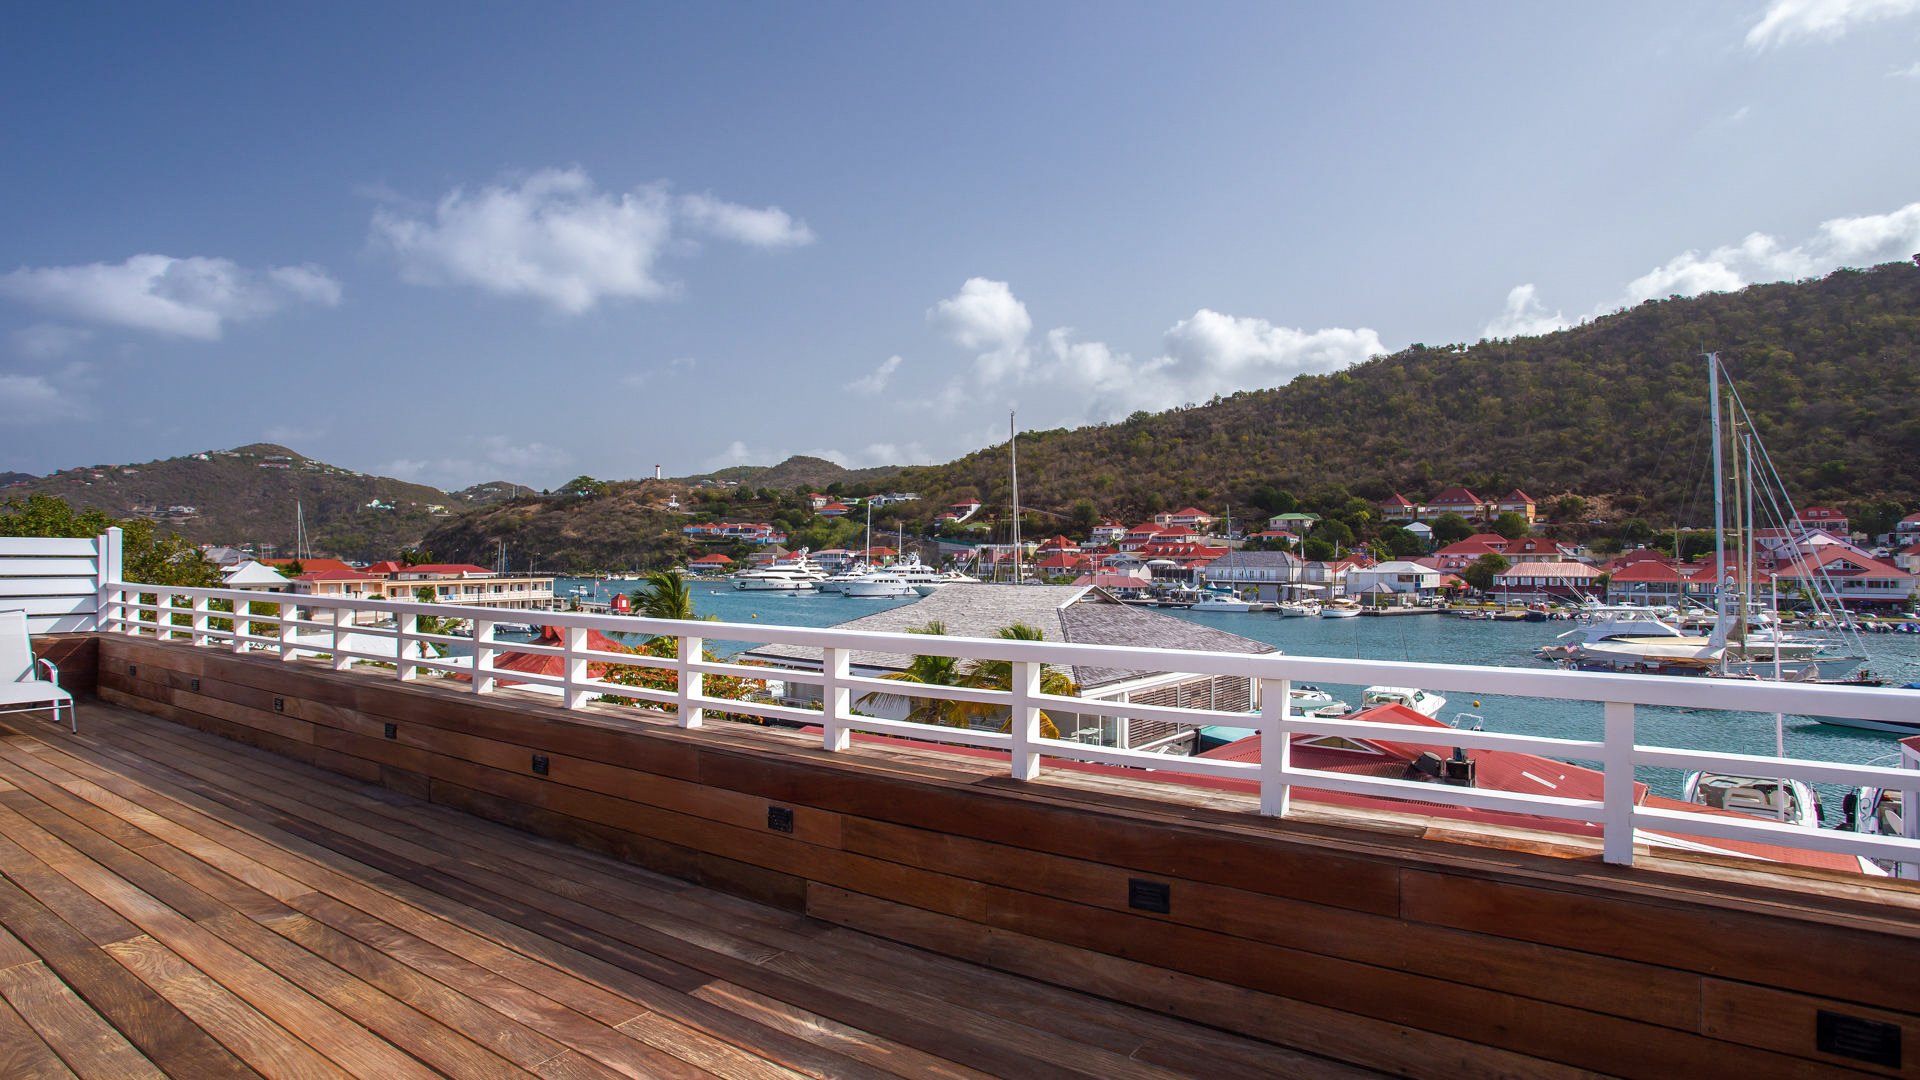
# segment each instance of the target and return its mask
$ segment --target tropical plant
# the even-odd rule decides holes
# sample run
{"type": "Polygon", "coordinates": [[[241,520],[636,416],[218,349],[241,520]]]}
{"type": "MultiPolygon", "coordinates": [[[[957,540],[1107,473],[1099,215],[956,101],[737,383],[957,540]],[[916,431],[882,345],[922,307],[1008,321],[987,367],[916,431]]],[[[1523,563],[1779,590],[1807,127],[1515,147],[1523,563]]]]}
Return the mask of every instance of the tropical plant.
{"type": "MultiPolygon", "coordinates": [[[[1009,661],[983,659],[969,663],[963,684],[974,688],[1007,691],[1012,690],[1014,664],[1009,661]]],[[[1078,687],[1063,669],[1042,665],[1039,691],[1050,696],[1073,696],[1078,694],[1078,687]]],[[[1037,628],[1025,623],[1016,623],[996,630],[996,636],[1004,640],[1043,641],[1045,635],[1037,628]]],[[[1041,737],[1055,739],[1061,737],[1058,729],[1046,712],[1042,711],[1039,716],[1041,737]]],[[[978,703],[963,703],[971,718],[998,711],[997,707],[978,703]]],[[[1013,719],[1010,715],[1000,728],[1010,732],[1013,719]]]]}
{"type": "Polygon", "coordinates": [[[668,570],[647,572],[642,588],[633,594],[636,604],[636,613],[647,618],[678,620],[691,620],[695,619],[691,592],[683,576],[668,570]]]}
{"type": "Polygon", "coordinates": [[[1481,556],[1463,570],[1461,576],[1472,588],[1484,593],[1491,589],[1496,576],[1510,567],[1510,562],[1502,555],[1491,553],[1481,556]]]}
{"type": "MultiPolygon", "coordinates": [[[[967,703],[937,698],[920,698],[909,695],[873,691],[858,699],[859,704],[870,707],[900,702],[907,703],[908,712],[905,718],[908,722],[953,727],[967,727],[967,703]]],[[[957,657],[921,654],[915,656],[905,669],[881,676],[888,681],[940,686],[967,686],[960,661],[957,657]]],[[[909,628],[909,633],[936,636],[945,636],[948,631],[942,622],[934,620],[921,627],[909,628]]]]}

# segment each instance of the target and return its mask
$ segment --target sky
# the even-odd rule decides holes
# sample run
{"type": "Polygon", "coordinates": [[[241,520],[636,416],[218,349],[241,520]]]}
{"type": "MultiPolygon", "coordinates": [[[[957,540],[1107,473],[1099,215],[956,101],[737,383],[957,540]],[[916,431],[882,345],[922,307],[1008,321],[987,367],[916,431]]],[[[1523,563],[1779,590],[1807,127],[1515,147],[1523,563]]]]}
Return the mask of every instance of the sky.
{"type": "Polygon", "coordinates": [[[420,3],[400,4],[12,4],[0,18],[0,469],[38,473],[273,441],[329,463],[454,489],[493,478],[552,488],[572,477],[676,476],[812,453],[851,467],[942,461],[1005,440],[1010,410],[1023,431],[1100,423],[1337,370],[1399,348],[1546,332],[1635,303],[1908,258],[1920,250],[1920,0],[1739,0],[1603,4],[858,4],[420,3]]]}

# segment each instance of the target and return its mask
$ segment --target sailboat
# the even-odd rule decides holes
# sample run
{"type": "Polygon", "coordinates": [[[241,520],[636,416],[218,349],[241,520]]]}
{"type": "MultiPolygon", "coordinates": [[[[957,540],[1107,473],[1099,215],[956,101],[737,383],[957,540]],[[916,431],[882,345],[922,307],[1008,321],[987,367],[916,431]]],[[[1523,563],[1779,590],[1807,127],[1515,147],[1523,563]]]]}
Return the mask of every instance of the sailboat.
{"type": "MultiPolygon", "coordinates": [[[[1713,627],[1709,636],[1688,635],[1673,622],[1642,608],[1596,607],[1583,615],[1581,625],[1561,636],[1562,643],[1541,649],[1541,658],[1587,670],[1783,679],[1805,681],[1837,679],[1858,667],[1865,655],[1844,655],[1837,646],[1850,643],[1860,653],[1857,635],[1850,642],[1823,635],[1788,635],[1775,617],[1756,607],[1755,507],[1759,480],[1769,478],[1768,499],[1789,546],[1797,551],[1809,535],[1778,484],[1779,478],[1751,430],[1751,418],[1733,393],[1737,422],[1744,416],[1748,431],[1732,444],[1737,464],[1730,474],[1744,495],[1744,510],[1736,499],[1734,527],[1744,544],[1730,548],[1725,481],[1730,475],[1724,456],[1728,440],[1723,437],[1721,392],[1724,376],[1716,353],[1708,353],[1708,365],[1715,503],[1716,584],[1713,627]]],[[[1831,588],[1814,589],[1813,603],[1824,611],[1831,588]]],[[[1848,619],[1831,619],[1844,628],[1848,619]]]]}

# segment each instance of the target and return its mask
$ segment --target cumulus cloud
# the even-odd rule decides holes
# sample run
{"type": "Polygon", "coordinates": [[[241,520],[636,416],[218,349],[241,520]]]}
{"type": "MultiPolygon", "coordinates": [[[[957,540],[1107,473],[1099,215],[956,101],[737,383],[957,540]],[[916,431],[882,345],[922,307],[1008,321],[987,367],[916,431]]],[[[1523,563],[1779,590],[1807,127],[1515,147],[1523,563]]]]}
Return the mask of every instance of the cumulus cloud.
{"type": "Polygon", "coordinates": [[[1916,61],[1906,67],[1892,70],[1887,73],[1888,77],[1893,78],[1920,79],[1920,61],[1916,61]]]}
{"type": "Polygon", "coordinates": [[[217,341],[226,322],[266,317],[295,302],[334,306],[342,296],[339,284],[318,267],[311,265],[250,270],[227,259],[140,254],[117,264],[96,263],[66,267],[20,268],[0,278],[1,295],[72,318],[135,329],[157,334],[217,341]]]}
{"type": "Polygon", "coordinates": [[[961,345],[978,351],[972,374],[949,383],[938,400],[948,412],[981,395],[1021,387],[1044,389],[1049,403],[1072,402],[1074,414],[1065,421],[1114,420],[1141,409],[1156,411],[1235,392],[1284,384],[1297,376],[1339,370],[1386,351],[1375,330],[1334,328],[1312,331],[1276,326],[1265,320],[1202,309],[1166,330],[1160,354],[1143,361],[1100,341],[1076,340],[1073,328],[1061,327],[1046,332],[1037,346],[1030,342],[1031,318],[1004,282],[971,279],[958,295],[937,305],[929,314],[961,345]]]}
{"type": "Polygon", "coordinates": [[[1867,23],[1909,15],[1920,11],[1920,0],[1774,0],[1745,37],[1748,48],[1760,50],[1802,39],[1834,40],[1867,23]]]}
{"type": "Polygon", "coordinates": [[[815,235],[805,223],[797,221],[779,207],[752,208],[721,200],[709,194],[685,195],[680,200],[680,213],[690,225],[727,239],[758,247],[802,247],[815,241],[815,235]]]}
{"type": "Polygon", "coordinates": [[[1571,324],[1558,310],[1548,314],[1543,303],[1537,298],[1535,284],[1529,283],[1517,286],[1510,291],[1504,310],[1483,328],[1482,337],[1488,339],[1499,339],[1547,334],[1565,328],[1571,324]]]}
{"type": "Polygon", "coordinates": [[[377,208],[371,224],[372,243],[394,253],[403,279],[416,285],[470,285],[501,295],[534,297],[567,314],[583,314],[604,300],[656,300],[672,295],[676,287],[658,273],[657,262],[672,249],[676,224],[751,246],[790,247],[813,242],[812,231],[776,207],[755,210],[702,194],[673,199],[664,183],[643,185],[623,193],[601,192],[584,170],[543,169],[513,184],[490,185],[473,192],[457,188],[438,201],[428,217],[394,205],[377,208]]]}
{"type": "Polygon", "coordinates": [[[1026,342],[1032,328],[1032,321],[1024,304],[1014,297],[1007,283],[977,277],[968,279],[955,296],[938,302],[928,312],[928,318],[962,347],[977,352],[981,375],[989,380],[995,380],[1026,370],[1032,356],[1026,342]]]}
{"type": "Polygon", "coordinates": [[[30,359],[45,360],[65,355],[84,345],[95,336],[93,331],[56,324],[40,323],[13,332],[11,336],[17,353],[30,359]]]}
{"type": "Polygon", "coordinates": [[[881,394],[894,374],[900,367],[904,360],[898,354],[889,357],[868,374],[845,384],[846,389],[858,395],[873,397],[881,394]]]}
{"type": "MultiPolygon", "coordinates": [[[[1756,283],[1813,278],[1840,268],[1901,260],[1920,250],[1920,201],[1887,213],[1835,218],[1822,222],[1811,236],[1791,246],[1768,234],[1754,231],[1738,242],[1706,251],[1690,250],[1677,255],[1628,282],[1617,298],[1595,306],[1593,316],[1655,299],[1735,291],[1756,283]]],[[[1506,308],[1487,325],[1483,336],[1493,338],[1545,333],[1571,325],[1557,310],[1549,316],[1531,284],[1518,286],[1509,293],[1506,308]]]]}

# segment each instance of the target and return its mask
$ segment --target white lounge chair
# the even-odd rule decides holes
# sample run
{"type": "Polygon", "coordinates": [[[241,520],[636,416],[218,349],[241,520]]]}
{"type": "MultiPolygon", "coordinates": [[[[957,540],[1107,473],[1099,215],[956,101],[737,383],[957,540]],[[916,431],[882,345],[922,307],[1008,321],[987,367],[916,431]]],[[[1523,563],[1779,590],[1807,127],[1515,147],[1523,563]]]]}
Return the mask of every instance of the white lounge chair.
{"type": "Polygon", "coordinates": [[[19,611],[0,611],[0,706],[22,706],[18,708],[0,708],[0,712],[19,712],[52,709],[55,724],[59,722],[61,707],[64,703],[72,730],[77,734],[77,716],[71,694],[59,687],[57,667],[49,660],[33,658],[25,612],[19,611]],[[36,676],[36,663],[45,670],[47,678],[43,679],[36,676]]]}

